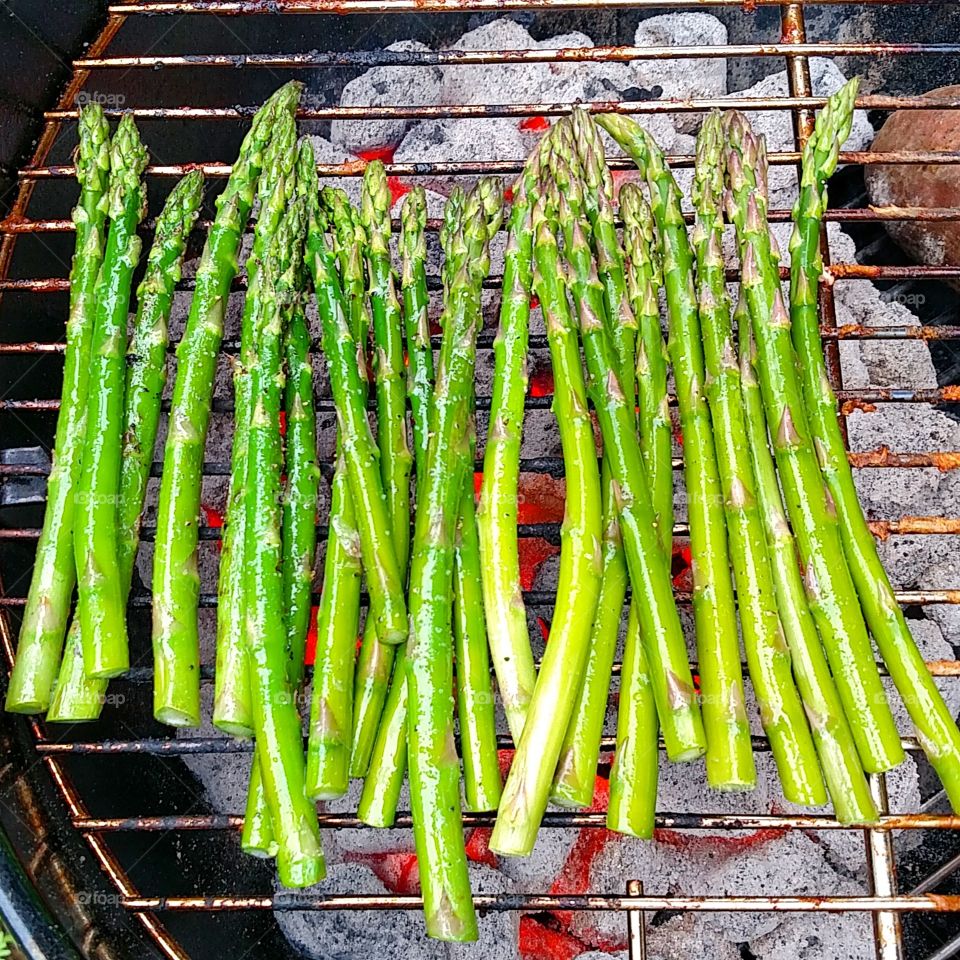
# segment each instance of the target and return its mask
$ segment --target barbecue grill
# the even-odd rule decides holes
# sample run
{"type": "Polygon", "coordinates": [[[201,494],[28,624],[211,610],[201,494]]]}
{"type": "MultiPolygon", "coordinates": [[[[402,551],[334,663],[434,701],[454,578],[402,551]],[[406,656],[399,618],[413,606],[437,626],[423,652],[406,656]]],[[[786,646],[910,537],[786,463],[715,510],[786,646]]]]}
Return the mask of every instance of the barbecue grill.
{"type": "MultiPolygon", "coordinates": [[[[16,191],[0,229],[0,433],[5,448],[50,448],[57,411],[75,188],[71,163],[79,101],[98,96],[112,119],[132,109],[154,160],[147,171],[151,213],[177,177],[201,165],[215,194],[253,110],[282,80],[310,75],[300,126],[321,131],[334,119],[527,118],[563,115],[570,103],[335,106],[345,81],[375,65],[418,67],[720,58],[743,78],[755,78],[786,64],[790,95],[765,100],[743,97],[670,101],[651,91],[596,107],[640,115],[695,113],[714,107],[790,111],[795,128],[795,149],[771,153],[774,165],[796,165],[822,99],[812,94],[809,57],[838,57],[871,78],[858,106],[871,111],[942,106],[916,94],[896,71],[909,66],[920,87],[942,83],[937,66],[957,67],[960,43],[900,42],[907,28],[924,37],[957,18],[949,4],[928,0],[926,16],[877,0],[849,11],[876,23],[877,41],[807,41],[807,28],[844,0],[789,4],[773,0],[682,0],[287,0],[135,0],[114,4],[81,57],[71,60],[69,83],[46,112],[33,156],[15,175],[16,191]],[[580,26],[598,41],[592,48],[453,51],[449,43],[477,16],[506,13],[550,34],[580,26]],[[732,37],[728,46],[629,47],[618,43],[649,13],[686,7],[710,8],[727,18],[732,37]],[[430,50],[389,51],[382,48],[400,36],[423,39],[430,50]]],[[[275,922],[273,911],[417,910],[417,895],[356,889],[348,894],[274,892],[270,865],[241,856],[236,840],[242,817],[204,806],[183,757],[216,758],[250,751],[250,743],[204,732],[179,737],[151,720],[148,593],[142,584],[130,593],[131,671],[110,687],[119,704],[93,725],[56,728],[36,719],[1,717],[0,817],[6,836],[0,872],[0,908],[30,957],[195,958],[297,955],[275,922]]],[[[475,898],[481,912],[603,911],[620,913],[630,960],[646,958],[644,930],[658,912],[858,911],[871,916],[878,960],[931,956],[934,945],[905,947],[904,915],[960,913],[960,894],[943,893],[960,864],[946,832],[960,827],[933,789],[921,809],[891,815],[884,775],[870,778],[882,821],[873,829],[845,828],[826,815],[773,813],[734,815],[658,812],[658,828],[725,832],[851,829],[861,835],[870,893],[856,896],[701,896],[649,888],[627,878],[621,893],[480,893],[475,898]],[[940,857],[927,868],[910,865],[913,889],[898,884],[893,832],[922,831],[940,857]]],[[[960,338],[952,316],[918,326],[835,326],[832,280],[910,282],[960,279],[960,266],[909,265],[887,244],[883,262],[830,262],[821,289],[821,314],[831,376],[845,410],[865,405],[960,403],[960,386],[843,389],[838,345],[846,341],[916,339],[948,346],[960,338]]],[[[0,641],[10,666],[42,511],[40,492],[49,463],[37,452],[0,461],[0,641]]],[[[878,448],[850,453],[853,467],[887,470],[960,470],[960,451],[878,448]]],[[[492,156],[482,161],[388,162],[388,175],[403,178],[517,173],[523,157],[492,156]]],[[[871,208],[861,203],[831,208],[825,218],[878,235],[885,219],[960,220],[960,209],[871,208]]],[[[960,535],[960,516],[875,517],[870,525],[878,537],[960,535]]],[[[903,151],[892,153],[844,152],[841,164],[943,164],[960,162],[960,153],[903,151]]],[[[960,604],[960,581],[951,589],[920,586],[897,593],[906,608],[960,604]]],[[[543,828],[605,829],[603,812],[548,812],[543,828]]],[[[332,473],[333,405],[324,387],[317,398],[326,482],[332,473]]],[[[542,450],[524,450],[523,472],[561,476],[563,462],[542,450]]],[[[367,829],[348,813],[322,810],[319,823],[326,830],[367,829]]],[[[554,592],[539,585],[525,594],[530,611],[549,617],[554,592]]],[[[213,459],[205,465],[205,491],[225,485],[230,463],[213,459]]],[[[519,535],[557,542],[558,523],[527,523],[519,535]]],[[[358,177],[363,163],[320,164],[321,177],[358,177]]],[[[495,303],[480,338],[480,366],[490,367],[495,303]]],[[[200,547],[215,559],[216,520],[206,517],[200,547]]],[[[936,676],[960,677],[960,659],[929,663],[936,676]]],[[[215,592],[201,595],[202,627],[211,632],[215,592]]],[[[214,418],[228,426],[233,400],[218,392],[214,418]]],[[[960,931],[953,919],[938,925],[937,945],[960,931]]],[[[465,814],[466,828],[491,826],[491,814],[465,814]]],[[[527,410],[548,409],[551,397],[530,392],[527,410]]],[[[482,437],[490,393],[478,386],[482,437]]],[[[938,960],[960,953],[960,938],[935,954],[938,960]]],[[[534,332],[530,352],[544,355],[547,341],[534,332]]],[[[770,210],[772,222],[789,221],[789,208],[770,210]]],[[[692,166],[692,155],[670,157],[677,168],[692,166]]],[[[154,532],[148,519],[142,549],[150,551],[154,532]]],[[[401,813],[395,827],[409,832],[410,814],[401,813]]],[[[201,668],[205,685],[212,681],[212,659],[201,668]]],[[[919,759],[917,740],[907,737],[904,746],[919,759]]],[[[223,353],[239,349],[228,330],[223,353]]],[[[614,170],[630,169],[625,159],[612,159],[614,170]]],[[[210,195],[199,227],[209,224],[210,195]]]]}

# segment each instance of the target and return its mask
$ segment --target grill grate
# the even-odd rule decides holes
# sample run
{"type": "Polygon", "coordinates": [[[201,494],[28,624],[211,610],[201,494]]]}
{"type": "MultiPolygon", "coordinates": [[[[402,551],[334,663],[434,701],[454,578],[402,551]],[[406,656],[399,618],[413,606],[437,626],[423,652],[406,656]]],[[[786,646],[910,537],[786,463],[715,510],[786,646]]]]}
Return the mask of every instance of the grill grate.
{"type": "MultiPolygon", "coordinates": [[[[795,150],[770,154],[772,164],[796,165],[822,99],[812,95],[808,57],[956,56],[960,44],[806,42],[803,3],[745,0],[743,7],[778,7],[782,25],[781,42],[705,47],[604,46],[560,50],[436,51],[378,51],[164,55],[109,53],[145,13],[229,17],[283,14],[409,14],[591,9],[741,7],[741,0],[458,0],[276,0],[269,4],[212,0],[155,1],[112,4],[105,29],[73,67],[73,77],[55,109],[44,113],[45,126],[30,165],[19,172],[20,189],[10,214],[0,225],[0,293],[41,298],[68,290],[66,276],[11,277],[14,250],[20,238],[70,233],[71,220],[30,213],[38,185],[73,179],[72,165],[50,162],[59,139],[78,116],[73,102],[97,70],[106,84],[120,71],[203,69],[241,71],[524,63],[623,62],[637,59],[778,58],[786,61],[790,95],[771,99],[730,98],[602,103],[597,108],[646,115],[698,112],[715,107],[790,111],[795,126],[795,150]]],[[[69,774],[68,759],[136,754],[158,757],[248,752],[250,743],[211,737],[162,739],[152,736],[61,742],[38,720],[27,721],[37,753],[61,793],[73,826],[80,831],[115,890],[121,907],[137,916],[166,957],[188,957],[166,925],[166,915],[219,911],[417,909],[421,902],[411,896],[301,894],[176,896],[138,887],[123,868],[108,839],[119,834],[240,830],[241,817],[228,815],[93,816],[69,774]]],[[[632,960],[645,958],[643,914],[658,911],[860,911],[872,915],[878,960],[903,960],[900,915],[907,912],[960,911],[960,897],[931,894],[932,880],[908,895],[898,894],[892,831],[960,829],[960,818],[926,811],[890,815],[884,776],[873,776],[870,783],[882,817],[877,827],[862,831],[871,896],[697,897],[645,894],[637,881],[629,881],[626,895],[511,894],[477,895],[477,907],[490,911],[586,910],[624,912],[632,960]]],[[[835,388],[846,405],[919,403],[940,405],[960,402],[960,388],[843,390],[837,344],[870,339],[960,341],[960,326],[885,327],[835,326],[832,281],[821,284],[822,331],[835,388]]],[[[469,118],[549,116],[568,112],[569,103],[490,105],[301,108],[300,120],[469,118]]],[[[725,815],[658,813],[657,827],[679,830],[850,830],[824,815],[725,815]]],[[[960,279],[960,266],[831,264],[825,233],[825,270],[835,281],[960,279]]],[[[960,470],[960,451],[893,451],[880,447],[849,454],[854,467],[960,470]]],[[[145,106],[131,110],[139,120],[176,124],[243,120],[255,106],[145,106]]],[[[389,175],[410,177],[517,173],[521,157],[475,162],[388,163],[389,175]]],[[[882,208],[830,209],[827,221],[878,224],[886,220],[960,220],[960,207],[938,209],[882,208]]],[[[960,534],[960,517],[915,516],[872,521],[876,536],[960,534]]],[[[960,154],[898,151],[885,153],[843,152],[840,163],[957,164],[960,154]]],[[[857,104],[865,109],[960,107],[960,100],[863,94],[857,104]]],[[[0,414],[25,418],[56,412],[60,403],[55,397],[0,397],[0,414]]],[[[63,351],[62,342],[0,342],[0,357],[29,364],[63,351]]],[[[225,178],[230,166],[200,159],[197,163],[159,163],[147,169],[151,180],[176,177],[197,165],[211,178],[225,178]]],[[[601,813],[564,811],[547,813],[543,828],[604,828],[601,813]]],[[[920,589],[897,592],[903,605],[960,604],[960,589],[920,589]]],[[[14,631],[8,618],[26,599],[13,588],[0,596],[0,639],[10,662],[14,631]]],[[[520,470],[562,475],[562,460],[543,456],[523,459],[520,470]]],[[[20,526],[0,529],[0,543],[34,542],[39,530],[20,526]]],[[[525,524],[520,536],[559,541],[558,524],[525,524]]],[[[361,828],[354,816],[323,811],[319,819],[324,828],[361,828]]],[[[0,464],[0,477],[43,476],[44,468],[25,464],[0,464]]],[[[361,176],[363,164],[320,165],[321,177],[361,176]]],[[[552,591],[530,590],[524,596],[533,611],[553,604],[552,591]]],[[[960,676],[960,660],[930,662],[936,676],[960,676]]],[[[141,686],[153,681],[150,667],[135,667],[122,682],[141,686]]],[[[490,826],[491,814],[464,814],[466,826],[490,826]]],[[[228,463],[205,463],[206,477],[228,476],[228,463]]],[[[130,602],[133,609],[149,607],[150,594],[134,590],[130,602]]],[[[531,396],[526,409],[547,409],[551,398],[531,396]]],[[[219,539],[217,528],[204,526],[201,540],[219,539]]],[[[771,210],[771,221],[787,221],[790,210],[771,210]]],[[[692,156],[670,158],[676,167],[692,166],[692,156]]],[[[492,334],[481,334],[480,350],[491,350],[492,334]]],[[[216,596],[203,593],[200,607],[216,606],[216,596]]],[[[410,828],[409,813],[400,813],[395,827],[410,828]]],[[[545,338],[533,335],[531,350],[545,349],[545,338]]],[[[232,402],[218,399],[214,410],[229,413],[232,402]]],[[[331,400],[320,397],[317,409],[332,412],[331,400]]],[[[755,750],[769,749],[764,737],[753,738],[755,750]]],[[[213,667],[204,665],[201,680],[210,683],[213,667]]],[[[917,740],[904,737],[904,746],[916,754],[917,740]]],[[[225,341],[224,353],[236,353],[237,342],[225,341]]],[[[870,5],[904,3],[908,0],[874,0],[870,5]]],[[[478,398],[478,409],[489,409],[489,396],[478,398]]],[[[631,167],[627,161],[613,160],[615,170],[631,167]]],[[[487,286],[497,290],[500,277],[490,277],[487,286]]],[[[147,527],[142,540],[149,544],[154,531],[147,527]]],[[[679,523],[674,532],[683,537],[688,529],[679,523]]],[[[919,0],[935,8],[941,0],[919,0]]],[[[162,131],[146,141],[161,142],[162,131]]]]}

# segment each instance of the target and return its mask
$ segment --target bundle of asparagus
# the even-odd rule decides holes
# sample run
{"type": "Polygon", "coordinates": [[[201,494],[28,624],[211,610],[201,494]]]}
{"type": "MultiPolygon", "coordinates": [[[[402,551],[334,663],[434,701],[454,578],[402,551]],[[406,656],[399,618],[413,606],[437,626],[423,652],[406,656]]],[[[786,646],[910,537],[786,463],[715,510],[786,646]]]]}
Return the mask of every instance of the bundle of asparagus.
{"type": "MultiPolygon", "coordinates": [[[[607,826],[641,838],[653,835],[660,735],[670,761],[706,758],[707,782],[719,790],[749,789],[755,780],[739,642],[787,800],[812,807],[830,799],[841,823],[872,823],[878,815],[864,774],[891,769],[904,755],[870,644],[871,632],[933,766],[960,811],[960,733],[910,636],[859,506],[823,361],[816,299],[826,186],[850,127],[857,85],[853,82],[829,99],[806,146],[791,243],[789,310],[779,280],[780,255],[767,224],[765,144],[737,111],[707,116],[697,141],[692,236],[684,225],[679,188],[654,138],[628,117],[574,111],[545,134],[513,187],[495,359],[493,398],[478,507],[474,498],[476,344],[491,241],[504,219],[501,186],[489,178],[449,197],[440,234],[444,253],[441,349],[435,365],[428,313],[425,192],[414,188],[403,203],[395,273],[388,180],[381,162],[366,167],[359,210],[341,190],[320,189],[310,142],[296,143],[297,83],[282,88],[258,111],[216,208],[181,345],[161,485],[154,577],[155,714],[173,726],[199,723],[196,545],[202,455],[226,300],[254,196],[258,202],[235,382],[235,436],[220,581],[214,723],[232,735],[256,739],[241,845],[250,853],[276,857],[283,886],[307,886],[325,875],[314,800],[343,796],[352,777],[365,777],[358,817],[373,826],[391,826],[407,772],[428,935],[457,942],[477,937],[460,810],[466,809],[498,811],[490,849],[508,855],[529,854],[548,803],[591,805],[611,675],[630,586],[607,826]],[[556,604],[540,672],[534,666],[519,578],[516,502],[532,296],[544,315],[567,485],[556,604]],[[298,709],[312,586],[319,474],[305,286],[312,283],[338,425],[306,752],[298,709]],[[692,557],[700,691],[695,686],[671,582],[673,491],[668,367],[676,381],[692,557]],[[743,275],[736,310],[730,310],[721,245],[724,207],[736,233],[743,275]],[[599,126],[636,161],[646,185],[626,184],[617,199],[599,126]],[[497,749],[491,663],[516,751],[503,785],[497,749]],[[592,403],[603,442],[600,463],[588,401],[592,403]],[[361,577],[371,600],[361,632],[361,577]]],[[[82,111],[77,171],[81,182],[63,394],[48,505],[6,709],[73,721],[98,717],[107,681],[127,668],[124,602],[130,584],[165,375],[166,326],[188,234],[198,211],[203,177],[190,173],[167,198],[141,285],[126,376],[122,367],[131,279],[138,257],[146,154],[129,117],[110,140],[102,112],[82,111]],[[75,581],[78,609],[61,659],[75,581]]]]}

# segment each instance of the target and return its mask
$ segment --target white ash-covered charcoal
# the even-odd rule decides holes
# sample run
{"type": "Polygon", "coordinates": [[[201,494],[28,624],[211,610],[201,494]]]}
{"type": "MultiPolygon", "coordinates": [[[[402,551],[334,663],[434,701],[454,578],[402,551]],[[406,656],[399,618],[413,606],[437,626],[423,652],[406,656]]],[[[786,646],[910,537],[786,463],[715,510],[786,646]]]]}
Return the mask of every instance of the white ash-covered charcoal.
{"type": "MultiPolygon", "coordinates": [[[[822,847],[826,860],[839,874],[858,881],[866,877],[866,851],[863,832],[855,829],[849,830],[833,829],[811,832],[810,836],[822,847]]],[[[890,813],[915,813],[920,809],[921,799],[917,763],[909,753],[903,762],[885,775],[890,813]]],[[[920,831],[907,830],[894,832],[899,846],[910,849],[922,840],[920,831]]],[[[792,808],[799,813],[801,808],[792,808]]]]}
{"type": "MultiPolygon", "coordinates": [[[[848,389],[877,386],[937,387],[937,377],[928,345],[920,340],[854,340],[840,341],[840,359],[844,386],[848,389]]],[[[876,327],[899,326],[915,327],[921,325],[917,316],[902,303],[889,299],[870,281],[856,279],[835,282],[833,289],[837,324],[876,327]]],[[[838,263],[856,263],[856,247],[853,240],[836,222],[826,224],[832,260],[838,263]]]]}
{"type": "MultiPolygon", "coordinates": [[[[790,831],[781,838],[728,857],[718,856],[711,864],[712,857],[706,861],[702,883],[695,880],[689,889],[695,894],[764,896],[775,895],[808,896],[864,895],[866,890],[863,884],[853,882],[839,875],[831,868],[822,848],[815,839],[799,831],[790,831]]],[[[705,914],[704,924],[732,943],[749,941],[774,931],[783,921],[783,916],[776,913],[719,912],[705,914]]]]}
{"type": "MultiPolygon", "coordinates": [[[[864,168],[865,180],[872,204],[882,206],[950,207],[955,205],[960,182],[960,174],[952,163],[930,165],[869,165],[864,168]]],[[[899,110],[890,115],[878,133],[870,149],[881,152],[910,151],[956,151],[960,145],[960,109],[939,110],[899,110]]],[[[929,265],[955,264],[960,262],[960,225],[955,222],[884,221],[885,230],[916,262],[929,265]]],[[[956,99],[960,91],[960,84],[932,89],[923,95],[933,98],[956,99]]]]}
{"type": "MultiPolygon", "coordinates": [[[[316,163],[321,164],[359,164],[359,158],[353,153],[337,144],[318,136],[310,136],[309,138],[313,146],[316,163]]],[[[359,205],[361,193],[362,178],[358,176],[320,176],[319,181],[320,188],[330,187],[343,189],[347,194],[352,204],[359,205]]]]}
{"type": "MultiPolygon", "coordinates": [[[[401,910],[378,913],[366,910],[308,911],[277,910],[274,915],[281,930],[302,957],[317,960],[371,956],[384,960],[407,960],[410,956],[429,960],[443,960],[447,955],[445,943],[427,938],[421,913],[416,910],[401,910]]],[[[326,879],[315,889],[325,895],[372,894],[388,894],[392,893],[365,862],[331,862],[328,858],[326,879]]]]}
{"type": "MultiPolygon", "coordinates": [[[[634,71],[625,63],[584,62],[522,63],[446,66],[443,71],[443,103],[498,104],[550,102],[561,103],[620,100],[622,92],[636,86],[634,71]]],[[[457,50],[552,49],[594,47],[593,41],[582,32],[559,35],[538,42],[517,22],[505,18],[492,21],[464,34],[452,47],[457,50]]]]}
{"type": "MultiPolygon", "coordinates": [[[[474,162],[496,160],[520,160],[527,156],[529,146],[515,120],[508,118],[425,120],[413,126],[395,152],[394,159],[396,163],[421,163],[474,162]]],[[[441,173],[418,177],[418,182],[439,193],[448,194],[456,184],[468,190],[477,181],[477,176],[452,176],[441,173]]]]}
{"type": "MultiPolygon", "coordinates": [[[[185,754],[182,758],[185,765],[196,777],[202,789],[202,795],[197,796],[198,805],[205,803],[217,814],[242,814],[245,808],[247,788],[252,753],[248,752],[231,753],[185,754]]],[[[225,740],[230,738],[212,724],[214,685],[205,682],[201,687],[201,722],[199,728],[176,728],[177,739],[194,739],[199,737],[225,740]]],[[[209,634],[213,636],[215,627],[211,623],[209,634]]],[[[208,656],[206,662],[213,662],[208,656]]]]}
{"type": "Polygon", "coordinates": [[[647,920],[646,941],[648,960],[675,960],[686,957],[709,957],[713,960],[741,960],[742,954],[738,947],[718,938],[705,924],[703,914],[690,912],[668,917],[666,922],[654,924],[647,920]]]}
{"type": "MultiPolygon", "coordinates": [[[[638,86],[654,91],[656,87],[661,88],[660,99],[700,99],[721,97],[727,93],[727,66],[725,58],[704,58],[698,59],[654,60],[636,60],[631,63],[638,86]]],[[[721,21],[711,14],[696,12],[681,12],[655,16],[641,21],[636,30],[634,42],[637,47],[668,46],[724,46],[727,42],[727,28],[721,21]]],[[[700,114],[680,113],[671,116],[678,131],[689,133],[697,130],[701,121],[700,114]]]]}
{"type": "MultiPolygon", "coordinates": [[[[953,660],[956,656],[953,647],[947,642],[939,625],[931,619],[909,619],[907,623],[919,650],[925,661],[953,660]]],[[[899,730],[906,735],[915,736],[915,729],[908,715],[905,707],[890,678],[884,678],[884,684],[888,691],[888,696],[899,730]]],[[[939,677],[934,680],[954,718],[960,711],[960,678],[950,677],[939,677]]]]}
{"type": "MultiPolygon", "coordinates": [[[[925,589],[956,589],[960,584],[960,562],[957,558],[957,552],[953,550],[925,568],[918,578],[918,584],[925,589]]],[[[952,604],[930,604],[923,607],[925,615],[939,626],[947,643],[960,646],[960,605],[952,604]]]]}
{"type": "MultiPolygon", "coordinates": [[[[424,106],[441,103],[442,69],[436,66],[408,65],[404,66],[382,66],[373,68],[346,84],[341,94],[340,105],[344,107],[424,106]]],[[[355,154],[378,149],[394,147],[400,143],[411,122],[407,119],[336,119],[331,122],[330,136],[333,143],[355,154]]],[[[392,52],[422,52],[430,50],[427,45],[413,40],[402,40],[389,45],[385,49],[392,52]]]]}
{"type": "MultiPolygon", "coordinates": [[[[784,109],[758,111],[746,111],[756,133],[766,135],[768,152],[794,150],[795,145],[791,111],[784,109]]],[[[771,164],[769,178],[770,208],[791,207],[796,199],[797,189],[796,169],[793,165],[771,164]]],[[[847,79],[832,59],[814,57],[809,60],[813,96],[828,96],[841,88],[847,79]]],[[[770,99],[788,96],[789,92],[786,70],[769,75],[749,88],[729,93],[733,97],[770,99]]],[[[874,133],[864,110],[856,110],[851,133],[844,146],[847,151],[864,150],[873,139],[874,133]]]]}
{"type": "Polygon", "coordinates": [[[853,912],[842,914],[821,912],[792,915],[788,914],[774,930],[750,943],[751,954],[761,960],[824,960],[828,957],[832,960],[874,960],[876,955],[870,914],[853,912]]]}
{"type": "MultiPolygon", "coordinates": [[[[450,960],[515,960],[520,955],[519,942],[520,914],[516,911],[491,911],[478,914],[478,941],[471,943],[450,943],[446,945],[446,957],[450,960]]],[[[495,895],[505,893],[526,892],[526,888],[514,884],[500,871],[484,864],[469,863],[471,889],[475,895],[495,895]]]]}

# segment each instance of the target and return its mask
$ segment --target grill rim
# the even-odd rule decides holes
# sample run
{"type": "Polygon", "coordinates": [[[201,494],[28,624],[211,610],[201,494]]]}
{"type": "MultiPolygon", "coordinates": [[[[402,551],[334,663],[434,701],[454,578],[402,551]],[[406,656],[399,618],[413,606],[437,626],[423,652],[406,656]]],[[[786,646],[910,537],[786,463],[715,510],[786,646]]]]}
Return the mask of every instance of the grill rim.
{"type": "MultiPolygon", "coordinates": [[[[73,111],[69,107],[90,72],[83,64],[96,62],[130,14],[196,14],[381,13],[497,11],[598,8],[689,8],[691,0],[387,0],[274,0],[269,5],[208,0],[123,0],[108,7],[108,21],[84,60],[75,61],[71,79],[56,109],[44,114],[45,126],[30,164],[19,171],[19,189],[12,211],[0,227],[0,289],[45,292],[65,289],[63,280],[9,281],[7,275],[16,237],[32,230],[18,227],[38,182],[73,175],[70,165],[43,167],[50,150],[73,111]]],[[[874,896],[845,898],[796,897],[722,898],[676,898],[642,895],[635,880],[629,883],[627,896],[513,897],[477,896],[476,900],[484,909],[614,909],[627,914],[632,930],[637,914],[654,909],[731,909],[730,904],[754,900],[765,909],[831,910],[856,909],[872,913],[879,960],[900,960],[902,948],[899,912],[911,910],[960,910],[960,897],[898,896],[889,827],[864,829],[874,896]]],[[[188,960],[156,914],[193,909],[300,909],[299,898],[288,894],[271,897],[140,897],[97,831],[80,831],[122,898],[122,905],[138,918],[165,955],[176,960],[188,960]]],[[[812,109],[824,101],[810,96],[809,66],[805,52],[803,2],[787,3],[782,0],[748,0],[749,6],[779,7],[782,15],[784,45],[799,52],[771,54],[786,58],[790,96],[770,102],[773,109],[791,109],[799,149],[812,128],[812,109]]],[[[835,279],[946,278],[960,276],[960,267],[871,267],[837,264],[827,268],[835,279]]],[[[84,822],[84,804],[55,757],[57,750],[48,750],[40,721],[25,720],[75,824],[84,822]]],[[[960,163],[960,154],[878,154],[841,153],[841,162],[926,162],[930,161],[960,163]]],[[[18,604],[0,588],[0,639],[9,665],[14,645],[4,608],[18,604]]],[[[511,160],[499,165],[435,164],[429,172],[511,172],[511,160]]],[[[418,909],[419,897],[367,897],[370,907],[418,909]]],[[[307,908],[328,909],[357,905],[358,897],[313,897],[307,908]]],[[[837,351],[838,334],[826,337],[828,363],[835,386],[842,386],[837,351]]],[[[829,327],[833,316],[832,283],[821,284],[821,309],[829,327]]],[[[884,775],[869,778],[881,813],[888,811],[884,775]]],[[[321,176],[361,175],[362,168],[341,165],[320,165],[321,176]]],[[[641,103],[627,105],[626,113],[682,112],[686,106],[654,107],[641,103]]],[[[949,0],[865,0],[871,7],[913,2],[931,6],[945,5],[949,0]]],[[[741,6],[741,0],[699,0],[699,8],[741,6]]],[[[394,165],[390,172],[409,177],[425,173],[415,165],[394,165]]],[[[800,150],[773,155],[777,162],[797,165],[800,150]]],[[[171,177],[195,165],[174,165],[153,170],[171,177]]],[[[230,171],[226,164],[200,165],[217,177],[230,171]]],[[[671,157],[676,166],[688,165],[692,157],[671,157]]],[[[817,0],[822,5],[841,5],[851,0],[817,0]]],[[[824,233],[825,264],[829,264],[829,244],[824,233]]],[[[545,105],[563,113],[570,105],[545,105]]],[[[955,595],[960,602],[960,590],[935,592],[955,595]]],[[[724,100],[718,105],[735,106],[736,100],[724,100]]],[[[900,396],[887,398],[902,403],[900,396]]],[[[47,404],[36,409],[55,409],[47,404]]]]}

